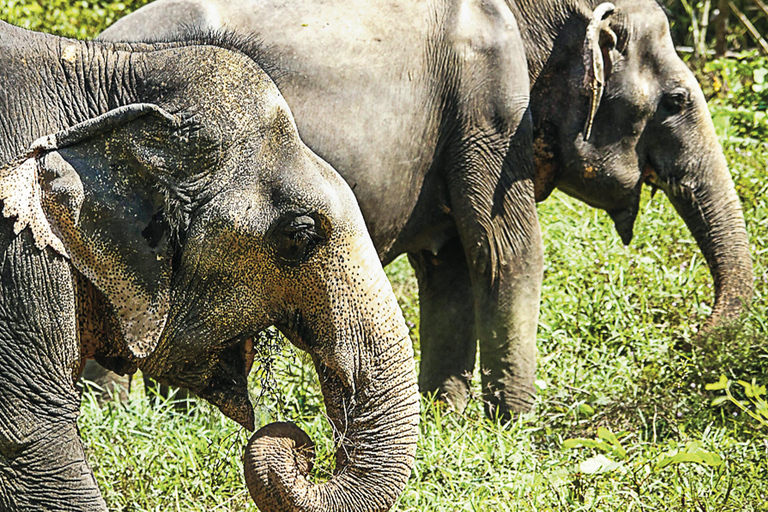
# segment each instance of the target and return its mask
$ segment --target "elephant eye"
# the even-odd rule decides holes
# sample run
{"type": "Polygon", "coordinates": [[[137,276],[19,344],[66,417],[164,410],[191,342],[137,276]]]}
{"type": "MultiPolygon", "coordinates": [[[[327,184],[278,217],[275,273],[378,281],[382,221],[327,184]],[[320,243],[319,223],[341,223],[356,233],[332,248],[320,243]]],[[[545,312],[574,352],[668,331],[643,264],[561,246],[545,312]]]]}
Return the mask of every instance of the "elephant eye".
{"type": "Polygon", "coordinates": [[[308,257],[311,252],[325,237],[318,221],[312,216],[308,214],[291,214],[278,223],[274,235],[277,254],[285,263],[299,263],[308,257]]]}
{"type": "Polygon", "coordinates": [[[689,92],[683,88],[677,88],[669,92],[663,94],[660,104],[660,112],[666,117],[676,115],[682,112],[689,100],[689,92]]]}

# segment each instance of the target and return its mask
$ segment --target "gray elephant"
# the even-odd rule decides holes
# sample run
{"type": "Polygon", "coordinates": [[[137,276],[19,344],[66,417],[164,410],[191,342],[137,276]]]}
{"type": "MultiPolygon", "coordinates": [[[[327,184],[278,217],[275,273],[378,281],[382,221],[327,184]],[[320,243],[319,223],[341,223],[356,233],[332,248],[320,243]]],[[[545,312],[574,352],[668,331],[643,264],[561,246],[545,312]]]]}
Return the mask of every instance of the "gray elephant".
{"type": "Polygon", "coordinates": [[[665,14],[653,0],[620,0],[615,5],[586,0],[463,0],[431,2],[309,2],[293,3],[247,0],[159,0],[118,21],[99,37],[106,39],[157,39],[188,27],[211,28],[226,27],[259,37],[267,44],[283,76],[278,83],[294,111],[302,138],[351,183],[383,263],[406,251],[419,277],[422,355],[420,382],[422,391],[442,390],[460,408],[468,391],[464,376],[474,369],[476,338],[480,339],[484,386],[503,411],[526,409],[533,401],[535,329],[541,270],[541,251],[521,139],[528,128],[527,119],[515,125],[524,104],[515,19],[521,32],[527,60],[534,139],[536,200],[542,201],[556,187],[610,214],[623,241],[629,244],[643,184],[664,190],[696,239],[715,280],[715,306],[707,325],[737,316],[752,294],[752,270],[743,215],[699,85],[674,51],[665,14]]]}
{"type": "Polygon", "coordinates": [[[740,204],[700,86],[675,51],[664,11],[652,0],[617,0],[615,4],[581,0],[517,0],[509,3],[521,26],[531,80],[531,107],[534,120],[537,168],[536,195],[540,202],[556,187],[591,205],[608,211],[624,244],[630,244],[643,184],[663,190],[693,235],[708,264],[715,286],[715,302],[707,327],[738,316],[753,294],[753,275],[746,228],[740,204]]]}
{"type": "Polygon", "coordinates": [[[471,2],[404,0],[313,2],[247,2],[160,0],[125,17],[98,37],[109,40],[162,39],[185,27],[216,28],[222,24],[265,41],[278,69],[279,83],[296,112],[300,134],[311,147],[339,170],[353,189],[382,262],[386,263],[407,252],[419,279],[422,360],[419,386],[423,392],[438,391],[459,410],[464,408],[479,339],[485,397],[492,415],[528,410],[533,405],[537,323],[543,267],[543,250],[534,199],[531,119],[528,110],[529,86],[523,47],[516,22],[503,0],[471,2]]]}
{"type": "Polygon", "coordinates": [[[273,83],[257,64],[261,56],[252,48],[224,37],[155,45],[87,43],[31,32],[0,22],[0,198],[3,214],[0,227],[0,510],[107,510],[83,452],[76,425],[80,400],[75,385],[84,359],[96,356],[120,372],[138,367],[163,382],[189,388],[250,430],[255,420],[245,386],[257,333],[276,324],[294,344],[309,352],[318,371],[330,421],[338,435],[337,477],[315,487],[295,471],[293,454],[274,456],[286,439],[303,438],[297,427],[273,426],[260,439],[268,454],[250,462],[267,480],[267,495],[295,492],[278,505],[261,498],[261,510],[386,510],[401,492],[414,461],[419,410],[413,354],[406,327],[350,189],[338,174],[301,142],[289,109],[273,83]]]}

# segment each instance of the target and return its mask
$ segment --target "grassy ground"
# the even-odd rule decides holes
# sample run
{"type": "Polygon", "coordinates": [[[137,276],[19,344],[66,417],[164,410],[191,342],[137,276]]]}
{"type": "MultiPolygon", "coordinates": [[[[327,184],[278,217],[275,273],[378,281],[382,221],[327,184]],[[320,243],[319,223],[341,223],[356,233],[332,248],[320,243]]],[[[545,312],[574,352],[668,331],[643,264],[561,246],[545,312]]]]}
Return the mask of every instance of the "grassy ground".
{"type": "MultiPolygon", "coordinates": [[[[768,289],[768,158],[765,144],[764,103],[725,91],[715,79],[712,105],[747,221],[755,267],[756,291],[752,310],[734,327],[699,340],[696,335],[712,305],[712,280],[694,241],[663,195],[645,196],[631,247],[622,246],[607,216],[557,192],[538,208],[547,252],[539,332],[538,399],[534,412],[504,426],[484,419],[480,400],[473,400],[465,414],[450,413],[424,399],[417,466],[395,510],[408,511],[623,511],[638,510],[747,511],[768,510],[768,410],[760,408],[766,392],[758,386],[768,384],[768,321],[764,306],[768,289]]],[[[100,406],[86,396],[79,425],[97,478],[111,510],[256,510],[245,491],[239,460],[248,435],[205,403],[196,405],[190,414],[176,412],[165,402],[151,408],[136,386],[127,404],[100,406]]],[[[286,418],[296,422],[320,445],[316,478],[327,477],[333,466],[330,429],[322,417],[322,402],[314,373],[306,358],[289,347],[270,345],[261,356],[266,363],[251,375],[258,424],[286,418]]],[[[94,35],[115,18],[145,2],[46,2],[44,9],[37,4],[0,0],[0,18],[66,35],[86,37],[94,35]]],[[[405,259],[399,259],[387,269],[418,346],[418,301],[414,278],[405,259]]],[[[738,64],[764,78],[765,59],[738,64]]]]}

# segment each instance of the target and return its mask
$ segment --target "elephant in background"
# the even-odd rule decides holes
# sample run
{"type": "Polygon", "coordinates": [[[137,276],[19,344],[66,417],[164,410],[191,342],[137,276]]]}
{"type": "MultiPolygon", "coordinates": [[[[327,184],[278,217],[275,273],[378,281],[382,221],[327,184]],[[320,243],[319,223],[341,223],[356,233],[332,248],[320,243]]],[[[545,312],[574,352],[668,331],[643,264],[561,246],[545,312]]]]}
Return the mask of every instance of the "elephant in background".
{"type": "Polygon", "coordinates": [[[753,274],[747,234],[741,206],[700,85],[674,49],[666,16],[654,0],[616,0],[615,4],[584,0],[509,0],[519,23],[525,44],[531,83],[531,106],[534,122],[537,169],[536,198],[541,202],[556,187],[594,207],[608,211],[624,244],[630,244],[643,185],[663,190],[695,238],[714,279],[715,296],[713,310],[705,329],[738,316],[753,295],[753,274]]]}
{"type": "Polygon", "coordinates": [[[418,0],[346,0],[323,2],[161,0],[145,6],[114,24],[98,37],[105,40],[163,40],[192,27],[203,31],[224,26],[264,41],[276,68],[279,86],[296,115],[299,132],[308,145],[342,174],[356,195],[381,261],[386,264],[406,252],[419,280],[421,359],[420,387],[423,392],[436,392],[461,411],[468,400],[468,374],[472,374],[479,341],[484,396],[490,416],[510,417],[515,412],[530,410],[535,398],[536,333],[543,268],[543,249],[534,200],[532,132],[527,68],[517,23],[504,0],[439,0],[426,3],[418,0]]]}
{"type": "Polygon", "coordinates": [[[295,427],[277,424],[257,439],[267,454],[248,463],[264,480],[264,497],[256,499],[262,510],[387,510],[401,492],[414,461],[419,411],[413,354],[408,332],[352,193],[338,174],[300,141],[289,107],[258,63],[262,56],[254,46],[227,36],[153,45],[82,42],[31,32],[0,22],[0,202],[0,510],[107,510],[83,451],[76,424],[81,399],[75,387],[84,360],[94,356],[121,373],[138,368],[162,382],[189,388],[249,430],[255,426],[246,386],[258,332],[273,324],[310,355],[318,372],[329,418],[338,434],[337,476],[321,486],[313,486],[296,470],[293,452],[279,453],[286,440],[307,437],[295,427]],[[274,504],[273,495],[287,496],[274,504]]]}

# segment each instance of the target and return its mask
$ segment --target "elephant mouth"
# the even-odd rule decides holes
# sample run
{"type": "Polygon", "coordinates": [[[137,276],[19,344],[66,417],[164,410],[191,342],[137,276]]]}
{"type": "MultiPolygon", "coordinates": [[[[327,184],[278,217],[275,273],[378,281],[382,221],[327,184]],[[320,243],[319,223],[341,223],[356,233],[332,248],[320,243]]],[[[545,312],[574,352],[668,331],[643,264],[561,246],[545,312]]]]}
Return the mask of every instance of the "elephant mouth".
{"type": "Polygon", "coordinates": [[[641,189],[643,185],[649,186],[651,190],[651,197],[654,197],[656,192],[661,189],[666,191],[670,184],[661,179],[656,170],[656,167],[648,157],[645,163],[641,163],[641,178],[630,194],[631,199],[627,201],[628,205],[623,207],[608,211],[608,212],[614,223],[615,228],[621,239],[624,245],[629,245],[633,237],[634,225],[639,212],[641,189]]]}
{"type": "Polygon", "coordinates": [[[255,334],[243,334],[231,339],[226,344],[226,348],[220,352],[214,365],[211,377],[206,388],[196,393],[201,397],[219,408],[224,415],[235,421],[248,430],[253,431],[255,427],[255,418],[247,387],[248,376],[252,370],[255,353],[254,342],[255,334]]]}
{"type": "Polygon", "coordinates": [[[651,187],[651,197],[655,196],[655,193],[659,190],[663,188],[663,184],[661,179],[656,171],[654,166],[649,162],[645,164],[642,173],[642,180],[644,184],[651,187]]]}

